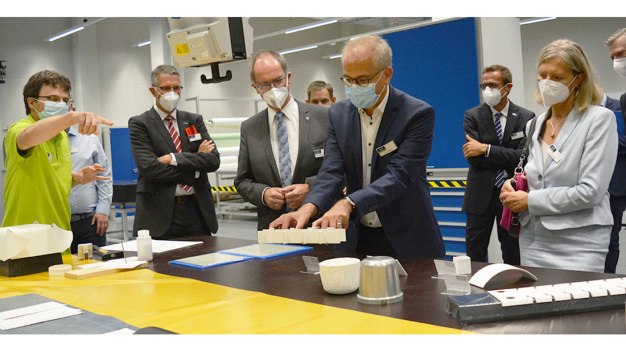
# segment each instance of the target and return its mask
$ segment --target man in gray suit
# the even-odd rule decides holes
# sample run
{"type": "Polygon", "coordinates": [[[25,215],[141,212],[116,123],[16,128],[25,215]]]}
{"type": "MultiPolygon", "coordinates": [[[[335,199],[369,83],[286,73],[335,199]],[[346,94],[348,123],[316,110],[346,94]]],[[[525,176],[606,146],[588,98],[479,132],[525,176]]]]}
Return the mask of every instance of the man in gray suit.
{"type": "MultiPolygon", "coordinates": [[[[502,206],[499,198],[501,186],[505,179],[513,177],[514,168],[518,163],[525,140],[524,131],[527,121],[535,117],[534,113],[516,105],[507,98],[513,86],[510,69],[500,65],[492,65],[484,69],[480,87],[485,101],[486,102],[465,112],[464,125],[467,141],[462,148],[469,165],[467,184],[462,209],[467,214],[466,231],[466,252],[472,261],[486,261],[488,246],[493,226],[494,219],[499,223],[502,213],[502,206]]],[[[501,246],[503,261],[508,264],[520,265],[520,256],[518,239],[509,235],[503,227],[497,226],[498,236],[501,246]]]]}
{"type": "Polygon", "coordinates": [[[207,131],[202,115],[176,110],[182,88],[179,75],[175,67],[168,65],[160,65],[152,73],[150,91],[155,98],[155,104],[151,109],[129,120],[129,127],[132,153],[139,171],[139,177],[137,185],[136,211],[133,232],[135,236],[138,230],[148,229],[154,239],[169,239],[192,235],[210,235],[217,232],[218,226],[207,173],[217,170],[220,164],[219,154],[207,131]]]}
{"type": "Polygon", "coordinates": [[[258,217],[258,230],[267,229],[270,223],[284,213],[300,207],[322,163],[326,139],[328,108],[296,101],[290,94],[291,74],[283,55],[266,49],[255,54],[250,61],[250,75],[252,86],[269,107],[242,123],[237,175],[234,184],[238,192],[244,199],[257,207],[258,217]]]}

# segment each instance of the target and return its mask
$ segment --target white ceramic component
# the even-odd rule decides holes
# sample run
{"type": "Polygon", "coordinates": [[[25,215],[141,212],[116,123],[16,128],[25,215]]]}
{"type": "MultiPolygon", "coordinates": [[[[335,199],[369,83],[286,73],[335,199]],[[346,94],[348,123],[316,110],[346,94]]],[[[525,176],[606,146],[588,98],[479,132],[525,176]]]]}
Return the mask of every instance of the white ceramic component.
{"type": "Polygon", "coordinates": [[[325,291],[332,294],[346,294],[354,292],[359,288],[360,272],[360,260],[357,258],[352,258],[344,257],[340,258],[329,259],[319,263],[321,282],[325,291]]]}

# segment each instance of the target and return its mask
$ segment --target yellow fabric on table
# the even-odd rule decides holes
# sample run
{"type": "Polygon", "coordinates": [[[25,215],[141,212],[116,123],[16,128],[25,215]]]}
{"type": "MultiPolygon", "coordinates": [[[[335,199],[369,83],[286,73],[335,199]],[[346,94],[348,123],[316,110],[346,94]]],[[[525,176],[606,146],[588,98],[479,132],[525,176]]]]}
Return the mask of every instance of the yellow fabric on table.
{"type": "Polygon", "coordinates": [[[63,278],[48,278],[48,273],[43,273],[12,278],[0,278],[0,298],[33,293],[98,314],[112,316],[139,328],[156,326],[181,334],[461,334],[461,330],[431,325],[279,297],[257,292],[232,288],[190,279],[160,274],[146,269],[142,269],[82,280],[63,278]]]}

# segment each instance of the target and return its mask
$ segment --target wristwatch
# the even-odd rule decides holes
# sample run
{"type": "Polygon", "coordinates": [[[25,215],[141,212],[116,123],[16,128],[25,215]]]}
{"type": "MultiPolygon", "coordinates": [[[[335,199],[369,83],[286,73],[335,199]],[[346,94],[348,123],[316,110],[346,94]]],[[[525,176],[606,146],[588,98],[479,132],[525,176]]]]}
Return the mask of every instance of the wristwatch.
{"type": "Polygon", "coordinates": [[[352,209],[353,211],[356,207],[356,205],[347,195],[344,199],[352,206],[352,209]]]}

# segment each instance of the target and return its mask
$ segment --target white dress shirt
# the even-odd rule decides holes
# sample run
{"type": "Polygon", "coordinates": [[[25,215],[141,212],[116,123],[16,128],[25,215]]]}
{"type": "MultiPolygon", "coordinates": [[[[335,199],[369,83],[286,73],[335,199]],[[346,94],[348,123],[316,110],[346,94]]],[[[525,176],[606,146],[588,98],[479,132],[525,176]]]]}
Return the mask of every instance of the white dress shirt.
{"type": "MultiPolygon", "coordinates": [[[[371,117],[362,109],[358,109],[360,117],[361,127],[362,148],[363,170],[363,187],[365,187],[371,183],[372,166],[372,162],[376,137],[388,99],[389,86],[386,86],[384,93],[385,95],[379,106],[375,109],[371,117]]],[[[382,226],[376,212],[374,211],[363,216],[360,221],[362,225],[370,227],[382,227],[382,226]]]]}

